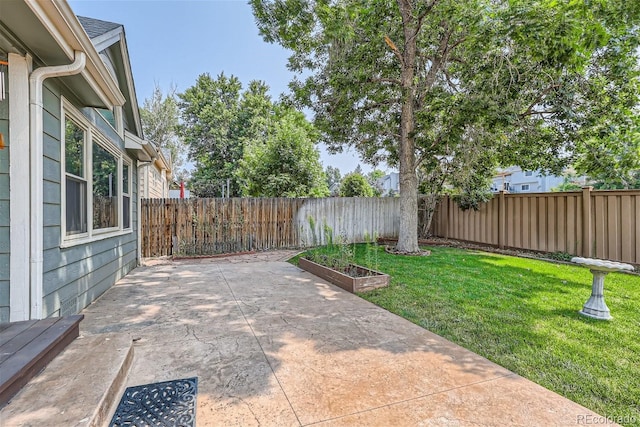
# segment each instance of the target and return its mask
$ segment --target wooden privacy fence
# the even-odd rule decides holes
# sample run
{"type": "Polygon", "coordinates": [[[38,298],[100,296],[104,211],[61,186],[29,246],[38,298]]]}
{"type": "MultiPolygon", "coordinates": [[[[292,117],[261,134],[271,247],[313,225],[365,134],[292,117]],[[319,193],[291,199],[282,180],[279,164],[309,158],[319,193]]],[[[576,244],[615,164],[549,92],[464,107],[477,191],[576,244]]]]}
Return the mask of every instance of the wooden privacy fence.
{"type": "Polygon", "coordinates": [[[460,209],[454,201],[446,197],[441,200],[435,212],[431,229],[435,236],[505,247],[546,252],[564,252],[574,255],[640,264],[640,190],[593,191],[589,186],[578,192],[515,194],[501,193],[482,205],[478,211],[460,209]]]}
{"type": "Polygon", "coordinates": [[[326,236],[325,229],[331,229],[334,236],[343,235],[348,242],[363,242],[366,236],[397,237],[399,226],[399,200],[395,198],[338,198],[316,199],[268,198],[217,198],[213,199],[143,199],[141,205],[142,256],[147,257],[174,255],[202,255],[283,248],[304,247],[323,243],[326,236]]]}

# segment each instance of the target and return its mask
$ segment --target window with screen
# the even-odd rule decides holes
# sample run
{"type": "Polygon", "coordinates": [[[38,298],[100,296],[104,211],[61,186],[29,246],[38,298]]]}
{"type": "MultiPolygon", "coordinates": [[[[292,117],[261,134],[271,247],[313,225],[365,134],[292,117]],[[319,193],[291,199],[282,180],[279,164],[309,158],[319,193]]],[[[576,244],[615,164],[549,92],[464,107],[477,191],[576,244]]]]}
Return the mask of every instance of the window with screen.
{"type": "Polygon", "coordinates": [[[123,225],[123,229],[127,229],[131,227],[130,214],[131,209],[130,188],[130,167],[128,163],[123,163],[123,169],[122,194],[123,192],[122,201],[123,225]]]}
{"type": "Polygon", "coordinates": [[[64,121],[61,130],[61,139],[64,139],[64,152],[61,159],[62,205],[61,214],[62,246],[72,246],[95,240],[132,232],[132,224],[131,217],[133,188],[132,175],[135,171],[133,164],[112,136],[103,134],[98,127],[93,124],[85,114],[63,98],[62,103],[64,121]]]}
{"type": "Polygon", "coordinates": [[[93,171],[93,230],[118,227],[118,161],[114,155],[97,142],[93,142],[93,149],[92,159],[93,171]]]}
{"type": "Polygon", "coordinates": [[[66,116],[64,128],[65,134],[65,217],[65,229],[66,235],[75,235],[87,232],[87,195],[86,158],[85,154],[86,144],[86,131],[66,116]]]}

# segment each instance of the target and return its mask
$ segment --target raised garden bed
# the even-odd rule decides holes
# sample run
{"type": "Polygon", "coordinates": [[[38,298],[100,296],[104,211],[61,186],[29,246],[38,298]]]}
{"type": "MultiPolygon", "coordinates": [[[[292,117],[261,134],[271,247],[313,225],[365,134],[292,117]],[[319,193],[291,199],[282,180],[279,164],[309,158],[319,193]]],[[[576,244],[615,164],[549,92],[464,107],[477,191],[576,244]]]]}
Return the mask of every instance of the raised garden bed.
{"type": "Polygon", "coordinates": [[[342,272],[322,265],[301,257],[298,261],[299,267],[319,277],[324,279],[337,286],[352,293],[360,292],[364,292],[378,288],[388,286],[390,277],[389,275],[354,264],[350,264],[342,272]]]}

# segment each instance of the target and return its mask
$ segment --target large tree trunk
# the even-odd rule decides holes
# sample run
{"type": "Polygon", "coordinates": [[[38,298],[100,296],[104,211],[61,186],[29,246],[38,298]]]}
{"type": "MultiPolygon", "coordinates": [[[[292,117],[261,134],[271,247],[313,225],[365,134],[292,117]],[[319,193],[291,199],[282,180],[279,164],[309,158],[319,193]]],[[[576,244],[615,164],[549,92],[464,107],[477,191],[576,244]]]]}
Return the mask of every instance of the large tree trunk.
{"type": "Polygon", "coordinates": [[[410,2],[403,0],[398,0],[400,10],[403,22],[404,43],[401,80],[403,93],[400,129],[399,166],[400,172],[400,223],[397,250],[405,252],[418,252],[418,225],[417,180],[415,158],[414,122],[415,82],[414,83],[417,40],[413,14],[410,2]]]}
{"type": "Polygon", "coordinates": [[[417,179],[413,165],[414,161],[414,151],[412,148],[410,154],[406,154],[407,149],[404,147],[400,163],[400,223],[397,250],[405,252],[415,252],[419,251],[418,242],[418,216],[417,193],[417,179]]]}

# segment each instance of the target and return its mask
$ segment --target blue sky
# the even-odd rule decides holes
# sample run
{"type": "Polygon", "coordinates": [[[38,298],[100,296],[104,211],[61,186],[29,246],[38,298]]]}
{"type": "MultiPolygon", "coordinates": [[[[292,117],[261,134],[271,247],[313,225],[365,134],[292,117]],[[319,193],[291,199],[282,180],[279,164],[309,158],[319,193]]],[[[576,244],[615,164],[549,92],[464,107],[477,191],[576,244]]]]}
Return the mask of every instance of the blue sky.
{"type": "MultiPolygon", "coordinates": [[[[245,86],[252,80],[263,80],[269,85],[274,98],[285,92],[293,74],[286,69],[288,54],[282,47],[265,43],[259,34],[250,8],[246,1],[184,0],[161,1],[155,0],[69,0],[75,14],[118,23],[124,25],[139,105],[151,95],[156,82],[165,92],[173,84],[179,93],[194,84],[198,75],[207,72],[214,77],[221,73],[236,75],[245,86]]],[[[321,159],[324,166],[331,165],[340,169],[343,174],[352,170],[360,163],[358,157],[353,151],[334,156],[328,155],[321,146],[321,159]]],[[[364,171],[372,170],[370,166],[362,164],[364,171]]]]}

